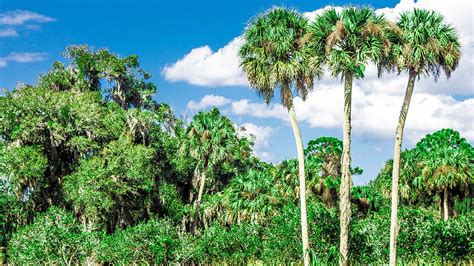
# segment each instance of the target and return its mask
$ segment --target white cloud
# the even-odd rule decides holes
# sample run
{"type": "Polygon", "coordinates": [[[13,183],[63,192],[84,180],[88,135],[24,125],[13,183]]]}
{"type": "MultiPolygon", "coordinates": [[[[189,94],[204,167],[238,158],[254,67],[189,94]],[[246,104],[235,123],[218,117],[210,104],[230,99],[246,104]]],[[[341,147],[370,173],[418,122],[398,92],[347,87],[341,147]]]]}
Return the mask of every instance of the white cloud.
{"type": "Polygon", "coordinates": [[[212,95],[206,95],[198,102],[193,101],[189,101],[187,104],[187,108],[193,110],[198,110],[205,109],[209,107],[219,107],[227,104],[231,102],[231,100],[226,98],[222,96],[212,95]]]}
{"type": "Polygon", "coordinates": [[[194,85],[209,86],[209,87],[220,86],[235,86],[247,84],[245,77],[243,76],[239,67],[239,60],[237,54],[238,49],[242,42],[241,38],[237,37],[222,48],[214,53],[208,45],[194,49],[176,62],[174,64],[165,66],[162,73],[166,80],[173,82],[184,81],[194,85]]]}
{"type": "Polygon", "coordinates": [[[28,52],[22,53],[12,52],[7,56],[4,58],[8,61],[12,61],[20,63],[42,61],[46,59],[46,53],[28,52]]]}
{"type": "Polygon", "coordinates": [[[51,22],[55,21],[55,19],[50,17],[29,11],[25,10],[13,10],[15,11],[10,11],[2,13],[0,13],[0,24],[7,25],[23,25],[24,23],[31,22],[40,23],[51,22]]]}
{"type": "Polygon", "coordinates": [[[239,131],[240,135],[249,138],[253,139],[254,143],[254,147],[253,149],[254,155],[258,157],[263,160],[268,161],[272,159],[271,153],[269,152],[270,146],[270,137],[274,134],[275,130],[271,127],[267,126],[259,126],[252,123],[242,123],[243,130],[239,131]]]}
{"type": "Polygon", "coordinates": [[[17,31],[15,29],[11,28],[6,28],[8,29],[0,29],[0,37],[17,37],[18,35],[17,31]]]}
{"type": "Polygon", "coordinates": [[[233,114],[238,115],[248,115],[260,118],[275,118],[285,120],[287,120],[287,109],[279,104],[271,105],[269,106],[265,104],[257,103],[253,103],[246,99],[241,99],[243,100],[233,101],[231,105],[231,110],[233,114]]]}
{"type": "MultiPolygon", "coordinates": [[[[470,141],[474,143],[474,97],[463,100],[457,100],[450,95],[419,93],[414,93],[411,103],[405,129],[405,139],[410,143],[416,143],[422,136],[444,128],[452,128],[459,131],[461,135],[470,141]]],[[[357,82],[353,89],[353,99],[352,118],[353,134],[357,136],[382,139],[393,139],[403,99],[403,94],[366,93],[357,82]]],[[[342,128],[343,112],[343,91],[342,84],[338,82],[332,82],[316,87],[314,91],[310,92],[306,101],[302,101],[299,97],[295,97],[295,106],[298,120],[314,128],[342,128]]],[[[232,101],[223,97],[222,106],[229,106],[229,112],[234,115],[258,118],[274,118],[286,123],[288,121],[286,108],[279,104],[267,105],[263,103],[253,103],[246,99],[232,101]]],[[[386,90],[393,90],[388,86],[386,90]]]]}
{"type": "Polygon", "coordinates": [[[47,54],[46,53],[26,52],[22,53],[12,52],[7,55],[8,56],[2,57],[0,57],[0,68],[7,66],[7,62],[27,63],[30,62],[37,62],[46,60],[47,56],[47,54]]]}

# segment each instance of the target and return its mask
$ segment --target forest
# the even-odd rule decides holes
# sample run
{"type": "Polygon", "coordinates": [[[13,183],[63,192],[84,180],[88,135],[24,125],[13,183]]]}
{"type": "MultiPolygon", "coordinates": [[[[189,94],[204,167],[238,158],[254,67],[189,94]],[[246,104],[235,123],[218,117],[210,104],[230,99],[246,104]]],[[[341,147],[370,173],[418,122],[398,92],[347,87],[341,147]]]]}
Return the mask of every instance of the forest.
{"type": "Polygon", "coordinates": [[[390,21],[370,8],[327,9],[311,21],[296,10],[276,7],[255,16],[243,30],[243,44],[240,49],[241,68],[253,90],[268,104],[277,97],[287,109],[295,140],[298,157],[277,163],[264,162],[253,154],[254,136],[248,136],[245,128],[235,123],[216,108],[201,111],[189,118],[177,116],[168,104],[159,102],[159,86],[150,82],[151,74],[142,69],[136,55],[121,57],[106,49],[93,49],[84,44],[66,47],[64,62],[55,62],[47,73],[40,74],[36,84],[23,84],[0,93],[0,264],[23,265],[109,265],[228,264],[233,265],[408,264],[472,264],[474,253],[474,148],[457,130],[448,128],[427,134],[410,149],[402,149],[403,133],[412,94],[419,79],[448,77],[457,67],[461,54],[458,33],[435,11],[416,9],[402,13],[397,21],[390,21]],[[364,171],[350,162],[352,81],[364,78],[365,66],[375,63],[381,75],[389,72],[408,73],[406,92],[394,138],[394,157],[388,159],[377,176],[365,186],[353,186],[352,178],[364,171]],[[343,139],[325,135],[303,143],[293,102],[294,96],[305,97],[323,75],[340,79],[344,97],[343,139]]]}

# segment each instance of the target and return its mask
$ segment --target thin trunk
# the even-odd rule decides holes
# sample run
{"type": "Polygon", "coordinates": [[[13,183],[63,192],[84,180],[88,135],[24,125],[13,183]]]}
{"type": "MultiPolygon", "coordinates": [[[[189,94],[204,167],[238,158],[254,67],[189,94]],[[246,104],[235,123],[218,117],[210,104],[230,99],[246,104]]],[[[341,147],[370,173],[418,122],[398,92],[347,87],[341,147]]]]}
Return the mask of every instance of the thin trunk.
{"type": "Polygon", "coordinates": [[[445,190],[441,191],[439,196],[440,198],[440,206],[439,204],[440,210],[440,214],[442,215],[440,215],[443,220],[444,216],[444,199],[443,194],[444,196],[444,191],[445,190]]]}
{"type": "Polygon", "coordinates": [[[208,159],[206,158],[204,162],[204,163],[201,175],[200,182],[199,190],[195,204],[195,214],[193,224],[192,233],[194,233],[197,226],[199,222],[200,214],[200,205],[205,185],[206,175],[208,164],[208,159]]]}
{"type": "Polygon", "coordinates": [[[304,263],[305,266],[308,266],[310,262],[309,251],[308,227],[307,220],[306,196],[305,173],[304,156],[302,140],[296,116],[293,106],[289,110],[289,114],[290,120],[295,138],[297,150],[299,166],[298,173],[299,178],[300,198],[301,222],[301,229],[303,249],[304,263]]]}
{"type": "Polygon", "coordinates": [[[449,210],[448,206],[449,196],[449,191],[447,187],[443,189],[443,219],[444,221],[448,221],[449,217],[449,210]]]}
{"type": "Polygon", "coordinates": [[[393,168],[392,173],[391,212],[390,240],[390,265],[393,266],[396,264],[396,240],[398,232],[398,224],[397,217],[399,196],[398,193],[399,173],[400,169],[400,162],[401,150],[403,138],[403,132],[408,112],[411,99],[413,93],[415,80],[416,76],[416,72],[410,70],[409,74],[409,78],[407,86],[404,101],[400,113],[398,124],[396,131],[396,136],[394,150],[393,168]]]}
{"type": "Polygon", "coordinates": [[[342,176],[340,188],[340,256],[339,265],[348,265],[348,244],[349,224],[351,216],[351,205],[350,201],[351,191],[351,185],[352,185],[350,168],[351,162],[350,148],[351,138],[351,112],[352,78],[352,73],[346,73],[344,79],[345,82],[344,87],[344,114],[343,137],[343,146],[342,165],[341,170],[342,176]]]}

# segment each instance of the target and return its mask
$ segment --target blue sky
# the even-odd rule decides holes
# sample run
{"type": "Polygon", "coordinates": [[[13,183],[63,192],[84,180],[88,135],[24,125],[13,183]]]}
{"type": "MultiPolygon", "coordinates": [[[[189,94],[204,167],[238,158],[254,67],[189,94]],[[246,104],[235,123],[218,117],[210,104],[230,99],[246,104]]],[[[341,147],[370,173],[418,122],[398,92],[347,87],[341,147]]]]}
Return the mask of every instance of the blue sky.
{"type": "MultiPolygon", "coordinates": [[[[415,6],[435,9],[445,13],[446,19],[460,29],[463,42],[463,52],[468,59],[473,56],[472,5],[469,0],[452,0],[459,3],[444,4],[434,0],[371,1],[248,1],[73,1],[1,0],[0,5],[0,88],[13,89],[18,82],[34,83],[39,75],[49,70],[53,61],[62,60],[61,54],[69,44],[86,44],[95,48],[107,48],[123,57],[134,53],[139,56],[142,67],[153,75],[153,81],[158,87],[156,101],[169,103],[178,115],[190,116],[201,109],[217,105],[237,123],[247,125],[257,136],[257,154],[267,160],[274,162],[295,156],[293,133],[276,99],[270,109],[266,109],[261,100],[246,86],[232,59],[238,40],[233,42],[243,31],[246,24],[252,16],[275,5],[283,5],[309,13],[329,5],[369,5],[395,18],[398,11],[409,9],[415,6]]],[[[353,179],[356,184],[362,184],[375,177],[385,161],[391,157],[392,152],[394,127],[406,80],[404,76],[388,76],[382,82],[368,72],[368,79],[356,82],[354,119],[352,152],[353,164],[366,170],[363,175],[353,179]]],[[[405,147],[411,147],[422,135],[444,127],[454,127],[472,142],[474,138],[473,111],[474,105],[472,75],[473,69],[471,60],[464,60],[451,80],[442,79],[437,83],[423,80],[417,88],[419,94],[414,97],[414,104],[407,123],[407,138],[405,147]]],[[[327,135],[341,137],[340,118],[343,112],[337,92],[343,89],[337,80],[327,78],[318,84],[311,101],[297,105],[304,141],[327,135]]]]}

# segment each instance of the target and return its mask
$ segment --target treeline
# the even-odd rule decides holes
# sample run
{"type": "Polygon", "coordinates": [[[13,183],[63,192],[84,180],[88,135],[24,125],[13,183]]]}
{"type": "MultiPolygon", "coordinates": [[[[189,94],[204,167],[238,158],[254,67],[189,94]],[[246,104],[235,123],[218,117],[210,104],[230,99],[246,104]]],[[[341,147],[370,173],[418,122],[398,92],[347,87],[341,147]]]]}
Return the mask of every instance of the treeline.
{"type": "MultiPolygon", "coordinates": [[[[242,67],[252,85],[268,103],[275,93],[280,93],[283,104],[288,108],[299,156],[276,165],[263,162],[252,155],[253,138],[245,138],[241,128],[214,108],[197,114],[187,122],[175,116],[168,105],[156,102],[152,97],[157,89],[149,80],[150,74],[142,70],[136,56],[122,58],[103,49],[95,51],[85,46],[68,47],[65,56],[71,61],[68,65],[58,62],[33,85],[21,85],[0,97],[0,220],[2,261],[13,264],[88,264],[249,263],[298,263],[303,257],[305,263],[384,263],[389,262],[390,228],[394,223],[391,202],[393,172],[400,173],[401,206],[399,216],[397,255],[401,262],[428,263],[469,262],[473,255],[472,205],[474,149],[457,131],[445,129],[426,136],[413,149],[401,152],[400,162],[389,161],[376,179],[367,186],[352,187],[351,176],[362,173],[362,169],[350,165],[350,92],[353,78],[363,78],[364,66],[368,62],[383,63],[384,70],[413,71],[412,56],[419,56],[414,78],[444,69],[449,74],[459,58],[439,58],[451,49],[456,57],[457,42],[445,36],[435,40],[408,36],[412,31],[404,31],[402,23],[392,24],[369,9],[348,8],[341,12],[330,9],[319,16],[311,24],[296,11],[275,8],[253,19],[247,28],[240,52],[242,67]],[[323,136],[303,146],[293,106],[293,96],[296,92],[304,99],[315,78],[322,74],[322,66],[329,67],[335,76],[342,76],[346,93],[344,140],[323,136]],[[394,36],[424,43],[426,51],[414,46],[403,50],[392,50],[401,45],[394,36]],[[406,57],[395,57],[398,51],[406,57]]],[[[404,15],[415,20],[410,26],[423,24],[414,19],[418,16],[431,19],[432,12],[416,11],[404,15]]],[[[443,20],[436,19],[431,22],[437,25],[443,20]]]]}

